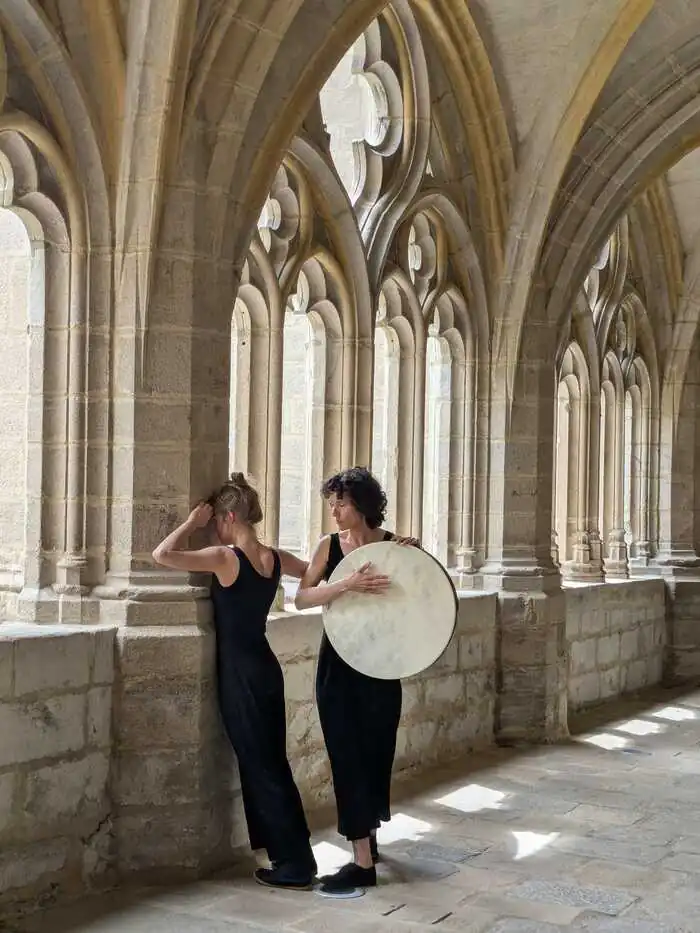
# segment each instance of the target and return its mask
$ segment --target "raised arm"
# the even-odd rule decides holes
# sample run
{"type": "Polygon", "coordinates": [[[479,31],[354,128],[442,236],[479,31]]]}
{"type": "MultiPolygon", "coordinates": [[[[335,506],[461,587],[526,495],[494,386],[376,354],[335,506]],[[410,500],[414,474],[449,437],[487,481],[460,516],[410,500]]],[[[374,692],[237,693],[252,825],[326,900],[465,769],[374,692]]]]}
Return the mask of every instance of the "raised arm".
{"type": "Polygon", "coordinates": [[[280,560],[281,571],[282,575],[298,579],[302,579],[309,566],[308,562],[297,557],[286,551],[279,550],[278,553],[280,560]]]}
{"type": "Polygon", "coordinates": [[[235,553],[231,549],[219,544],[196,550],[188,550],[184,548],[191,535],[208,524],[213,516],[211,506],[202,502],[191,513],[188,519],[163,540],[152,552],[153,559],[159,565],[178,570],[215,574],[223,586],[230,586],[237,578],[239,570],[239,562],[235,553]]]}
{"type": "Polygon", "coordinates": [[[368,592],[381,593],[389,586],[389,577],[374,572],[370,563],[366,564],[346,579],[330,584],[321,585],[329,557],[330,547],[330,538],[326,537],[321,540],[301,581],[295,600],[295,607],[301,610],[326,606],[347,592],[368,592]]]}

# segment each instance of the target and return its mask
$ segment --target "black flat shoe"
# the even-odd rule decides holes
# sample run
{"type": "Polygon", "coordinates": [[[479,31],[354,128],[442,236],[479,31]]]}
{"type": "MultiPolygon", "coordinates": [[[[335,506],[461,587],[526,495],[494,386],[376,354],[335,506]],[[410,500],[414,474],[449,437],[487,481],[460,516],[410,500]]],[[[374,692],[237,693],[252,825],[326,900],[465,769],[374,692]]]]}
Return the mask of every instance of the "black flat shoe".
{"type": "Polygon", "coordinates": [[[314,875],[308,867],[301,867],[292,863],[276,863],[273,868],[268,869],[262,868],[255,870],[254,875],[256,882],[264,886],[274,888],[300,891],[313,889],[314,875]]]}
{"type": "Polygon", "coordinates": [[[353,862],[342,867],[337,873],[320,878],[321,888],[321,893],[335,894],[349,891],[359,888],[377,887],[377,877],[375,868],[363,868],[353,862]]]}
{"type": "MultiPolygon", "coordinates": [[[[310,872],[313,881],[317,878],[318,868],[316,860],[312,852],[310,852],[308,857],[309,858],[286,863],[288,865],[294,865],[297,871],[304,869],[301,873],[310,872]]],[[[286,864],[278,859],[277,861],[270,861],[271,869],[276,870],[286,864]]]]}

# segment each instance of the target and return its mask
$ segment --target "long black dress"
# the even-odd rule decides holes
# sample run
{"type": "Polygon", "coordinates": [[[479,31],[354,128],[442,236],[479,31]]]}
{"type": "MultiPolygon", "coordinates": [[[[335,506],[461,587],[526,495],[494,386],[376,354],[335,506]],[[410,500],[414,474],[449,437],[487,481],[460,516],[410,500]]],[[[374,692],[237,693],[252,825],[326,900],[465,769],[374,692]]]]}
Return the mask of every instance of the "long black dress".
{"type": "MultiPolygon", "coordinates": [[[[402,701],[401,681],[374,679],[354,670],[341,659],[324,633],[320,649],[316,685],[317,707],[331,766],[338,813],[338,831],[350,841],[367,838],[380,824],[390,819],[390,787],[402,701]]],[[[326,582],[343,558],[339,535],[333,534],[330,540],[329,558],[324,575],[326,582]]],[[[387,532],[383,540],[392,540],[392,535],[387,532]]]]}
{"type": "Polygon", "coordinates": [[[251,846],[255,850],[266,849],[271,862],[293,862],[305,864],[311,860],[310,835],[300,796],[293,777],[286,752],[286,719],[283,674],[280,665],[267,640],[266,629],[267,616],[276,594],[281,572],[279,556],[275,551],[273,575],[268,579],[257,572],[241,549],[234,548],[240,563],[239,577],[230,587],[223,587],[215,577],[212,585],[217,647],[217,667],[220,708],[225,728],[238,758],[242,795],[251,846]]]}

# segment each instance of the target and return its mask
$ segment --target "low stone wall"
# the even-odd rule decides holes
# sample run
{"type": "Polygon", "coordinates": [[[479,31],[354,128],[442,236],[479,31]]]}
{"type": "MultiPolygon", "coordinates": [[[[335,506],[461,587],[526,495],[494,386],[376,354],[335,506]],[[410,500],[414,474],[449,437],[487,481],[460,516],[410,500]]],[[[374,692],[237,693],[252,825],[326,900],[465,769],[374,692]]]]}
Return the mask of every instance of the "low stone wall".
{"type": "MultiPolygon", "coordinates": [[[[3,624],[0,628],[0,903],[35,901],[136,874],[173,878],[180,872],[201,874],[229,861],[247,842],[235,762],[223,734],[215,703],[214,634],[204,618],[201,625],[111,629],[3,624]]],[[[493,743],[497,690],[498,595],[471,591],[461,593],[457,632],[447,651],[430,670],[404,683],[404,707],[397,748],[396,778],[446,762],[493,743]]],[[[570,650],[569,699],[572,711],[656,683],[661,677],[666,638],[665,582],[651,579],[566,589],[567,636],[570,650]]],[[[314,701],[314,676],[322,628],[321,613],[274,614],[269,623],[270,643],[284,666],[288,712],[290,757],[309,812],[333,803],[330,773],[314,701]]]]}
{"type": "Polygon", "coordinates": [[[109,867],[109,786],[114,630],[6,624],[0,626],[0,907],[7,902],[50,895],[53,889],[80,890],[94,882],[109,867]]]}
{"type": "Polygon", "coordinates": [[[566,630],[570,646],[569,707],[574,711],[656,684],[662,679],[666,638],[665,583],[660,579],[636,580],[566,589],[566,630]]]}
{"type": "MultiPolygon", "coordinates": [[[[396,774],[445,762],[473,749],[487,746],[493,743],[495,695],[495,647],[497,599],[496,594],[461,593],[457,630],[452,643],[436,664],[420,676],[405,681],[402,720],[398,736],[396,774]]],[[[274,616],[268,628],[270,643],[284,666],[288,717],[288,740],[289,752],[301,793],[310,808],[327,805],[333,800],[329,767],[314,701],[314,682],[317,654],[322,632],[320,611],[274,616]]]]}

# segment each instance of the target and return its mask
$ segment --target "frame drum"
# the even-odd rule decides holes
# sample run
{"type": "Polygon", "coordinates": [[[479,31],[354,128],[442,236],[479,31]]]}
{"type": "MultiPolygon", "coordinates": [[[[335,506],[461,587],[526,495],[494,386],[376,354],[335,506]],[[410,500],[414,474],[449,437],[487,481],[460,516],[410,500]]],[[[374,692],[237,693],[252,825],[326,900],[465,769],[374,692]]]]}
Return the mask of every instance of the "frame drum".
{"type": "Polygon", "coordinates": [[[323,609],[325,631],[332,645],[343,660],[357,671],[373,678],[391,680],[411,677],[432,666],[442,655],[452,639],[457,623],[458,598],[451,578],[439,562],[420,549],[391,542],[380,542],[367,545],[352,551],[338,565],[328,581],[333,583],[348,577],[366,563],[371,563],[375,571],[389,576],[390,586],[381,594],[348,592],[323,609]]]}

